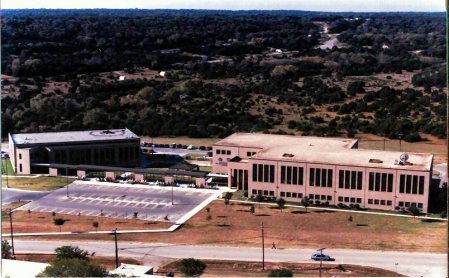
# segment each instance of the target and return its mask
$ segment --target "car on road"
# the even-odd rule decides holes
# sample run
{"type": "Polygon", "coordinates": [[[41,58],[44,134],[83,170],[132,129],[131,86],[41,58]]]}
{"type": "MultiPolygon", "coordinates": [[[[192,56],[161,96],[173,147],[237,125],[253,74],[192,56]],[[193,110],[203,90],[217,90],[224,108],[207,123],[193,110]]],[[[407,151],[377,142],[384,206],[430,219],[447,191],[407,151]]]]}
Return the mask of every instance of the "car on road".
{"type": "Polygon", "coordinates": [[[323,261],[335,261],[335,258],[331,258],[330,256],[324,254],[316,253],[317,254],[313,254],[311,257],[312,260],[318,261],[322,260],[323,261]]]}

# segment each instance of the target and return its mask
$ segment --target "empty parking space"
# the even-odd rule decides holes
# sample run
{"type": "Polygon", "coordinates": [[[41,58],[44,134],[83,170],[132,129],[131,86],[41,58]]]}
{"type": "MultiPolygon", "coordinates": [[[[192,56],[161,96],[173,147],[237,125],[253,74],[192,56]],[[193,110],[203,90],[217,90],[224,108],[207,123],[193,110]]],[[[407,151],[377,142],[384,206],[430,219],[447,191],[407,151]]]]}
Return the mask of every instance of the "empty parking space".
{"type": "Polygon", "coordinates": [[[174,222],[198,205],[211,196],[212,192],[201,191],[193,189],[173,188],[173,206],[172,203],[172,188],[150,187],[146,188],[136,187],[137,188],[109,185],[69,184],[69,198],[65,188],[57,190],[47,195],[20,208],[22,210],[26,210],[44,212],[52,212],[66,214],[97,216],[101,215],[110,217],[131,218],[137,217],[138,219],[160,221],[174,222]]]}

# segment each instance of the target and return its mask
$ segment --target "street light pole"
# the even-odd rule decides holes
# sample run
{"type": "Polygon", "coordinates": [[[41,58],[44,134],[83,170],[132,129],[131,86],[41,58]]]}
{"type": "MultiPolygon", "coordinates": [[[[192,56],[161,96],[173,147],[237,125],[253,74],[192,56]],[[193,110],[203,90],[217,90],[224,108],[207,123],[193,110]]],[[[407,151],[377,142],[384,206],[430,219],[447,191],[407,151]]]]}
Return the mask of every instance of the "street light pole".
{"type": "Polygon", "coordinates": [[[10,227],[11,243],[12,251],[12,255],[15,255],[14,242],[13,232],[12,215],[12,210],[10,207],[9,212],[10,227]]]}
{"type": "Polygon", "coordinates": [[[261,229],[262,241],[262,270],[266,269],[264,268],[265,264],[264,265],[265,261],[264,246],[264,226],[262,221],[261,225],[261,229]]]}
{"type": "Polygon", "coordinates": [[[114,233],[115,243],[115,260],[116,268],[120,267],[119,266],[118,253],[117,235],[117,227],[114,231],[113,229],[114,233]]]}
{"type": "Polygon", "coordinates": [[[68,173],[68,167],[66,167],[66,184],[67,182],[66,189],[66,193],[68,199],[69,197],[69,188],[68,173]]]}
{"type": "Polygon", "coordinates": [[[319,273],[319,277],[322,277],[322,264],[323,250],[327,248],[321,248],[316,251],[320,251],[320,264],[319,273]]]}

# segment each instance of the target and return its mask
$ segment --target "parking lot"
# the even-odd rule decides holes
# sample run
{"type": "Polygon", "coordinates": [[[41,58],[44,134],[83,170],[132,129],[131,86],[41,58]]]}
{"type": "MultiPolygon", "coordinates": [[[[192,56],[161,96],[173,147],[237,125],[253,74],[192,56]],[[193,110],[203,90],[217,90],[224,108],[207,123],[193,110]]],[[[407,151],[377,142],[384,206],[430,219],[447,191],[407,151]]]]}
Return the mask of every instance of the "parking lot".
{"type": "Polygon", "coordinates": [[[173,188],[173,206],[171,202],[172,191],[170,187],[148,186],[148,188],[140,187],[133,187],[118,185],[109,185],[87,184],[73,183],[69,185],[69,199],[66,195],[66,188],[59,189],[47,195],[24,206],[20,207],[20,210],[27,210],[43,212],[51,212],[76,215],[79,213],[84,216],[99,216],[134,219],[136,212],[138,219],[147,220],[171,222],[175,222],[185,214],[210,197],[214,193],[209,191],[187,188],[173,188]]]}

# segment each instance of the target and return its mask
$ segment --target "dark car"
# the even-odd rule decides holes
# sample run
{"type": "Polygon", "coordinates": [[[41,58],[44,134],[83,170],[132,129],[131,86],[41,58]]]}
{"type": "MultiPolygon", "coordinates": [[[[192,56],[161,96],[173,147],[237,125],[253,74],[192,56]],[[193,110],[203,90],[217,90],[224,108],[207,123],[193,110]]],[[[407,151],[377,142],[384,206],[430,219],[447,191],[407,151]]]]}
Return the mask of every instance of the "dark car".
{"type": "Polygon", "coordinates": [[[211,146],[207,146],[206,149],[207,151],[211,151],[212,149],[212,147],[211,146]]]}
{"type": "Polygon", "coordinates": [[[204,146],[199,146],[199,150],[205,150],[207,148],[204,146]]]}
{"type": "Polygon", "coordinates": [[[318,261],[322,260],[323,261],[335,261],[335,259],[330,257],[330,256],[323,254],[322,255],[319,253],[315,253],[317,254],[313,254],[311,257],[312,260],[318,261]]]}

